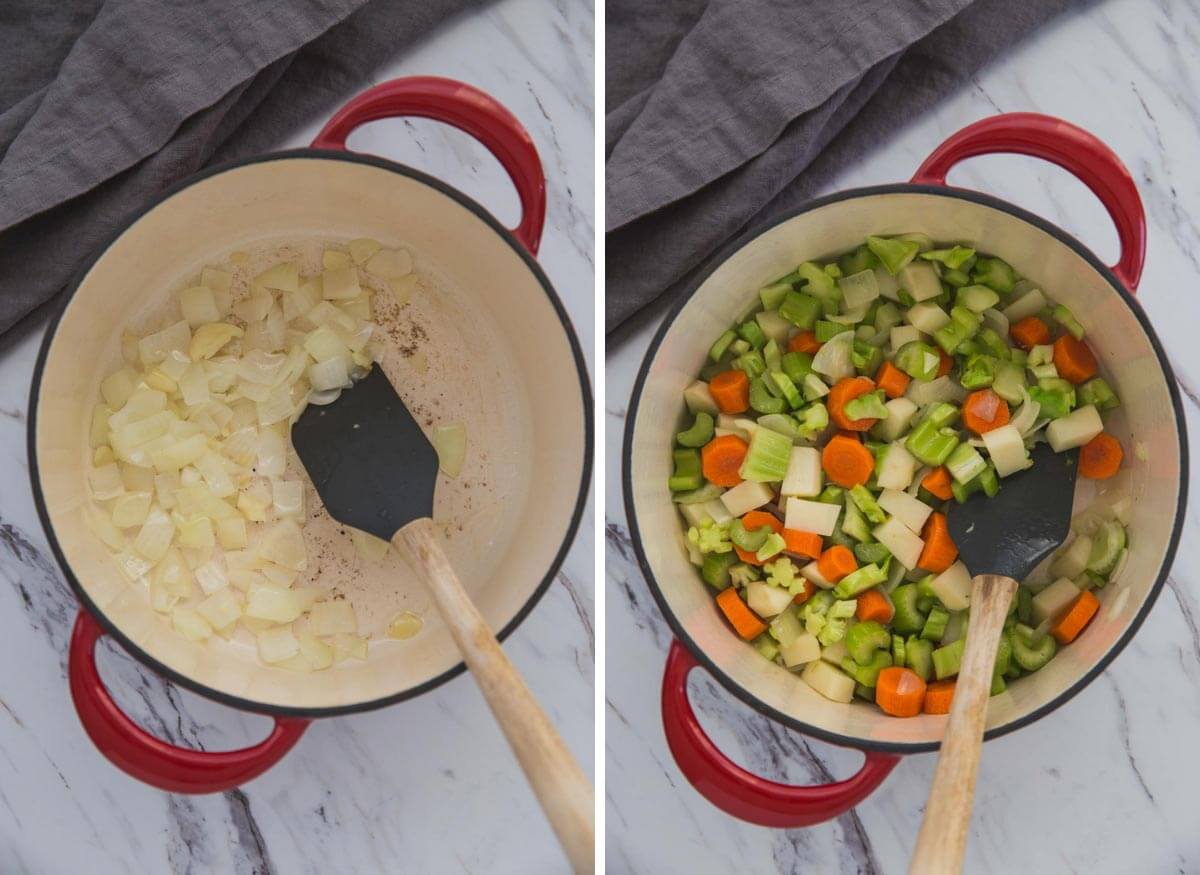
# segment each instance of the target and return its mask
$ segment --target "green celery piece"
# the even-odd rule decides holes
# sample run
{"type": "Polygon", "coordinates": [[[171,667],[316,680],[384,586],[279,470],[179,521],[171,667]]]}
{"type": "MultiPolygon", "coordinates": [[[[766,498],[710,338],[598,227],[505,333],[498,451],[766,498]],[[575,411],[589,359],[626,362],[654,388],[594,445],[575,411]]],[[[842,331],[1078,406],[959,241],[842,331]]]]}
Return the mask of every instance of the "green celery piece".
{"type": "Polygon", "coordinates": [[[814,330],[815,338],[818,342],[823,343],[827,342],[838,335],[843,333],[848,330],[847,326],[837,323],[821,320],[815,322],[814,330]]]}
{"type": "Polygon", "coordinates": [[[851,358],[857,372],[868,377],[873,377],[883,360],[883,350],[862,340],[854,340],[852,347],[851,358]]]}
{"type": "Polygon", "coordinates": [[[854,421],[865,419],[886,419],[889,414],[884,402],[884,395],[882,390],[874,390],[850,400],[844,407],[844,413],[847,419],[854,421]]]}
{"type": "Polygon", "coordinates": [[[959,289],[955,297],[955,305],[964,307],[975,313],[980,313],[996,306],[999,302],[999,296],[997,292],[987,286],[977,285],[971,285],[959,289]]]}
{"type": "Polygon", "coordinates": [[[952,270],[958,270],[966,262],[976,254],[974,249],[955,244],[951,249],[938,249],[922,252],[920,257],[926,260],[940,262],[952,270]]]}
{"type": "Polygon", "coordinates": [[[769,390],[762,378],[751,379],[749,398],[751,407],[757,412],[763,414],[771,414],[782,413],[785,407],[785,403],[782,398],[775,397],[769,390]]]}
{"type": "Polygon", "coordinates": [[[968,308],[956,305],[950,311],[951,322],[936,330],[933,334],[933,338],[948,355],[952,355],[963,342],[973,337],[978,331],[982,321],[980,316],[968,308]]]}
{"type": "Polygon", "coordinates": [[[873,323],[877,333],[882,333],[900,325],[902,321],[902,315],[894,303],[888,301],[876,302],[880,304],[875,311],[873,323]]]}
{"type": "Polygon", "coordinates": [[[784,436],[793,441],[799,437],[800,433],[796,421],[790,416],[786,414],[768,414],[758,418],[757,423],[760,428],[767,428],[784,436]]]}
{"type": "Polygon", "coordinates": [[[1033,387],[1028,390],[1031,399],[1040,405],[1039,415],[1051,419],[1058,419],[1066,416],[1071,412],[1072,406],[1069,395],[1061,392],[1052,392],[1044,390],[1039,387],[1033,387]]]}
{"type": "Polygon", "coordinates": [[[722,357],[731,344],[737,337],[736,333],[731,329],[725,331],[712,345],[709,352],[710,359],[714,362],[718,362],[722,357]]]}
{"type": "Polygon", "coordinates": [[[1010,358],[1012,362],[1022,368],[1026,367],[1028,363],[1028,353],[1019,347],[1010,347],[1010,358]]]}
{"type": "Polygon", "coordinates": [[[891,555],[890,550],[879,542],[857,543],[853,548],[857,561],[863,564],[873,563],[879,565],[886,562],[891,555]]]}
{"type": "Polygon", "coordinates": [[[814,262],[804,262],[797,267],[797,272],[806,282],[805,290],[823,301],[840,301],[840,293],[836,284],[836,278],[832,276],[823,268],[814,262]]]}
{"type": "Polygon", "coordinates": [[[1044,667],[1057,652],[1057,642],[1052,636],[1044,635],[1038,642],[1034,642],[1035,630],[1023,624],[1018,624],[1011,638],[1013,660],[1025,671],[1032,672],[1044,667]]]}
{"type": "Polygon", "coordinates": [[[1060,304],[1055,306],[1052,311],[1052,317],[1063,329],[1067,331],[1077,340],[1083,340],[1085,334],[1083,326],[1079,322],[1070,309],[1065,306],[1060,304]]]}
{"type": "Polygon", "coordinates": [[[786,543],[781,535],[774,532],[770,532],[765,539],[763,544],[756,552],[756,559],[761,562],[765,562],[783,551],[786,547],[786,543]]]}
{"type": "Polygon", "coordinates": [[[974,390],[988,387],[994,383],[997,366],[997,360],[989,355],[976,354],[968,358],[959,378],[960,385],[969,390],[974,390]]]}
{"type": "Polygon", "coordinates": [[[832,618],[840,618],[847,619],[855,616],[857,608],[857,601],[853,599],[848,600],[839,600],[835,601],[828,611],[828,616],[832,618]]]}
{"type": "Polygon", "coordinates": [[[1018,588],[1017,599],[1017,617],[1019,622],[1026,625],[1032,621],[1032,606],[1033,592],[1027,587],[1023,585],[1018,588]]]}
{"type": "Polygon", "coordinates": [[[889,648],[891,644],[891,634],[883,625],[876,621],[864,621],[856,624],[848,630],[845,640],[848,654],[853,660],[861,665],[869,663],[875,652],[889,648]]]}
{"type": "Polygon", "coordinates": [[[773,530],[769,525],[764,525],[752,531],[747,529],[740,519],[734,519],[729,526],[729,537],[734,545],[748,552],[757,552],[763,545],[773,530]]]}
{"type": "Polygon", "coordinates": [[[848,628],[848,621],[843,619],[829,618],[817,636],[820,643],[824,646],[830,646],[842,640],[848,628]]]}
{"type": "Polygon", "coordinates": [[[852,501],[846,500],[844,513],[839,523],[841,531],[859,543],[868,541],[871,537],[869,525],[852,501]]]}
{"type": "Polygon", "coordinates": [[[962,656],[965,645],[965,637],[933,650],[932,657],[935,676],[939,681],[958,674],[961,664],[962,656]]]}
{"type": "Polygon", "coordinates": [[[816,401],[829,393],[829,388],[816,373],[810,373],[804,378],[803,387],[803,393],[807,401],[816,401]]]}
{"type": "Polygon", "coordinates": [[[861,245],[854,250],[841,256],[838,263],[844,274],[848,276],[869,269],[873,269],[881,265],[879,260],[866,245],[861,245]]]}
{"type": "Polygon", "coordinates": [[[840,505],[844,503],[844,498],[845,490],[841,487],[833,485],[827,485],[817,497],[816,501],[823,503],[834,504],[840,505]]]}
{"type": "Polygon", "coordinates": [[[947,284],[956,288],[960,288],[971,283],[970,275],[963,270],[953,269],[946,269],[941,276],[942,281],[947,284]]]}
{"type": "Polygon", "coordinates": [[[764,310],[774,310],[778,309],[787,293],[793,290],[793,286],[791,282],[781,282],[771,284],[760,289],[759,294],[764,310]]]}
{"type": "Polygon", "coordinates": [[[929,681],[932,677],[933,673],[932,654],[934,645],[931,641],[911,636],[906,640],[906,660],[908,667],[924,680],[929,681]]]}
{"type": "Polygon", "coordinates": [[[751,642],[754,649],[768,661],[774,662],[780,651],[778,643],[767,633],[763,633],[757,637],[751,642]]]}
{"type": "Polygon", "coordinates": [[[977,479],[982,489],[987,497],[994,497],[998,492],[1000,488],[999,478],[996,470],[993,464],[989,462],[985,470],[978,475],[977,479]]]}
{"type": "Polygon", "coordinates": [[[1023,397],[1021,390],[1025,387],[1024,368],[1012,362],[998,362],[992,385],[993,391],[1007,402],[1013,405],[1022,403],[1023,397]]]}
{"type": "Polygon", "coordinates": [[[925,382],[933,380],[936,376],[940,365],[941,359],[937,351],[930,345],[920,341],[910,341],[901,346],[895,355],[894,362],[897,367],[914,379],[925,382]]]}
{"type": "Polygon", "coordinates": [[[871,252],[875,254],[889,273],[895,275],[905,266],[913,260],[920,250],[920,246],[917,242],[901,240],[894,238],[889,239],[869,235],[865,241],[871,252]]]}
{"type": "Polygon", "coordinates": [[[750,582],[760,579],[760,575],[758,571],[754,566],[742,563],[738,563],[730,568],[730,579],[733,584],[744,588],[750,582]]]}
{"type": "Polygon", "coordinates": [[[870,522],[877,525],[886,521],[886,514],[870,491],[862,483],[850,488],[849,496],[857,507],[870,522]]]}
{"type": "Polygon", "coordinates": [[[982,484],[978,477],[963,485],[957,481],[952,479],[951,488],[953,496],[957,503],[962,504],[974,493],[980,491],[982,484]]]}
{"type": "Polygon", "coordinates": [[[723,489],[711,483],[706,483],[697,489],[686,492],[677,493],[672,496],[673,503],[684,505],[706,502],[718,498],[723,493],[723,489]]]}
{"type": "Polygon", "coordinates": [[[802,406],[803,400],[800,392],[790,378],[781,371],[773,371],[766,374],[766,379],[770,382],[792,409],[796,409],[802,406]]]}
{"type": "Polygon", "coordinates": [[[1005,681],[1004,676],[998,673],[994,673],[989,692],[989,696],[996,696],[1003,692],[1007,689],[1007,685],[1005,681]]]}
{"type": "Polygon", "coordinates": [[[1097,376],[1077,387],[1079,402],[1081,406],[1093,405],[1100,411],[1106,411],[1120,406],[1119,400],[1111,388],[1103,378],[1097,376]]]}
{"type": "Polygon", "coordinates": [[[987,462],[979,452],[968,443],[960,443],[946,460],[944,464],[951,475],[958,483],[966,484],[975,478],[987,468],[987,462]]]}
{"type": "Polygon", "coordinates": [[[886,572],[874,563],[859,568],[845,577],[833,588],[834,598],[843,599],[854,597],[883,582],[888,578],[886,572]]]}
{"type": "Polygon", "coordinates": [[[1034,366],[1029,368],[1030,372],[1039,380],[1048,379],[1054,379],[1058,377],[1057,367],[1052,363],[1034,366]]]}
{"type": "Polygon", "coordinates": [[[723,590],[729,586],[731,581],[729,569],[738,562],[738,555],[733,550],[725,553],[709,553],[705,555],[701,573],[702,578],[707,583],[718,590],[723,590]]]}
{"type": "Polygon", "coordinates": [[[1013,289],[1016,279],[1015,271],[1008,263],[998,258],[981,257],[976,261],[972,274],[972,281],[988,286],[1003,295],[1009,294],[1013,289]]]}
{"type": "Polygon", "coordinates": [[[752,351],[750,344],[743,339],[737,338],[729,345],[729,352],[732,357],[736,358],[752,351]]]}
{"type": "Polygon", "coordinates": [[[828,410],[822,402],[814,402],[796,414],[799,425],[800,437],[807,440],[811,438],[829,426],[828,410]]]}
{"type": "Polygon", "coordinates": [[[814,373],[812,366],[813,358],[812,354],[796,351],[785,353],[781,358],[781,369],[795,384],[800,385],[808,375],[814,373]]]}
{"type": "Polygon", "coordinates": [[[945,633],[949,618],[949,612],[939,605],[935,605],[930,608],[928,615],[920,633],[921,638],[932,641],[940,641],[945,633]]]}
{"type": "Polygon", "coordinates": [[[925,573],[918,578],[915,584],[917,588],[918,595],[923,599],[936,599],[936,595],[932,588],[932,584],[938,575],[931,573],[925,573]]]}
{"type": "Polygon", "coordinates": [[[823,267],[824,272],[831,278],[835,280],[842,278],[844,276],[839,265],[835,262],[831,262],[823,267]]]}
{"type": "Polygon", "coordinates": [[[998,675],[1003,675],[1008,669],[1011,659],[1012,652],[1011,637],[1009,634],[1002,634],[999,641],[996,658],[994,666],[994,673],[998,675]]]}
{"type": "Polygon", "coordinates": [[[714,432],[714,419],[708,412],[698,411],[691,426],[684,431],[677,433],[676,440],[683,447],[695,448],[702,447],[712,440],[714,432]]]}
{"type": "Polygon", "coordinates": [[[917,603],[918,599],[918,587],[914,584],[902,584],[892,591],[891,597],[895,611],[892,624],[896,631],[902,634],[915,634],[921,631],[926,621],[926,613],[919,610],[917,603]]]}
{"type": "Polygon", "coordinates": [[[778,310],[780,316],[802,329],[812,329],[813,326],[822,310],[821,302],[811,295],[792,291],[786,294],[778,310]]]}
{"type": "Polygon", "coordinates": [[[992,328],[984,325],[980,330],[975,339],[987,352],[999,360],[1006,360],[1010,358],[1011,352],[1010,348],[1004,339],[992,328]]]}
{"type": "MultiPolygon", "coordinates": [[[[884,668],[889,667],[893,664],[891,651],[878,650],[873,653],[866,665],[860,663],[848,656],[843,658],[841,669],[852,676],[858,684],[864,687],[872,688],[876,686],[879,674],[884,668]]],[[[850,632],[856,627],[851,627],[850,632]]]]}
{"type": "Polygon", "coordinates": [[[772,638],[780,644],[785,646],[790,644],[805,631],[796,611],[794,608],[788,608],[774,618],[768,626],[768,632],[772,638]]]}
{"type": "Polygon", "coordinates": [[[734,367],[745,372],[751,380],[761,376],[766,370],[766,366],[765,361],[760,353],[756,351],[749,351],[737,357],[734,361],[734,367]]]}
{"type": "Polygon", "coordinates": [[[905,441],[905,448],[923,464],[934,467],[942,465],[960,443],[956,432],[948,428],[939,429],[934,422],[926,419],[914,428],[905,441]]]}
{"type": "Polygon", "coordinates": [[[916,243],[920,252],[932,251],[935,247],[935,243],[929,235],[919,232],[911,232],[896,235],[893,239],[906,242],[916,243]]]}
{"type": "Polygon", "coordinates": [[[761,328],[755,320],[751,319],[741,325],[738,329],[738,333],[753,349],[758,350],[765,346],[767,340],[765,335],[761,328]]]}
{"type": "Polygon", "coordinates": [[[675,449],[673,453],[674,470],[673,474],[669,479],[669,488],[674,492],[695,490],[701,486],[703,482],[700,454],[697,449],[675,449]]]}
{"type": "Polygon", "coordinates": [[[906,646],[904,637],[900,635],[892,635],[892,656],[894,665],[901,666],[905,665],[907,660],[906,655],[906,646]]]}
{"type": "Polygon", "coordinates": [[[751,439],[748,450],[739,473],[743,480],[759,482],[781,482],[786,476],[793,442],[788,438],[768,429],[758,428],[751,439]]]}
{"type": "Polygon", "coordinates": [[[922,420],[930,422],[938,428],[950,426],[957,422],[962,410],[955,404],[948,402],[936,402],[928,408],[922,420]]]}
{"type": "Polygon", "coordinates": [[[1100,524],[1093,537],[1092,546],[1087,565],[1087,571],[1106,577],[1111,573],[1119,558],[1121,551],[1126,547],[1127,535],[1124,526],[1115,520],[1106,520],[1100,524]]]}
{"type": "Polygon", "coordinates": [[[778,371],[782,370],[782,355],[778,344],[774,339],[770,339],[764,346],[762,350],[762,354],[768,371],[778,371]]]}

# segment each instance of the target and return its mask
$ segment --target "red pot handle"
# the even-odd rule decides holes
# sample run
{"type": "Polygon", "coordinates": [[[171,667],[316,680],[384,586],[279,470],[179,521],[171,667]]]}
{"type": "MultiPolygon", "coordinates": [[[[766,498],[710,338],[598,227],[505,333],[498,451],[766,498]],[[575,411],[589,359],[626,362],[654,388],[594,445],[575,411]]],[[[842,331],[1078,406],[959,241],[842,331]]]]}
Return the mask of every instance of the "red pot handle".
{"type": "Polygon", "coordinates": [[[687,696],[687,677],[697,663],[688,650],[674,640],[667,658],[662,691],[662,715],[668,745],[680,770],[698,792],[723,811],[745,821],[768,827],[788,828],[812,826],[840,816],[870,795],[899,762],[899,756],[867,751],[862,768],[852,778],[826,785],[803,787],[782,784],[759,777],[732,762],[714,744],[698,722],[687,696]]]}
{"type": "Polygon", "coordinates": [[[274,730],[262,743],[242,750],[213,752],[188,750],[168,744],[143,730],[123,712],[111,697],[98,673],[94,647],[105,632],[87,611],[80,609],[69,645],[69,679],[71,695],[83,727],[100,752],[122,771],[143,782],[166,791],[180,793],[210,793],[230,790],[258,776],[277,763],[299,740],[309,722],[303,719],[276,717],[274,730]]]}
{"type": "Polygon", "coordinates": [[[1121,253],[1119,261],[1111,268],[1116,276],[1132,293],[1136,293],[1144,265],[1147,233],[1143,206],[1132,176],[1114,152],[1094,135],[1064,120],[1036,113],[1009,113],[982,119],[953,134],[928,157],[913,177],[912,182],[945,185],[948,172],[957,163],[968,158],[993,153],[1014,153],[1047,160],[1065,169],[1086,185],[1100,200],[1116,225],[1121,253]]]}
{"type": "Polygon", "coordinates": [[[545,219],[546,201],[545,180],[536,147],[526,130],[508,110],[486,93],[468,84],[445,78],[424,76],[395,79],[370,88],[343,106],[328,122],[312,143],[313,148],[346,150],[346,139],[358,125],[385,118],[409,116],[427,118],[449,124],[475,137],[500,161],[516,187],[522,207],[521,222],[512,232],[533,256],[537,254],[545,219]]]}

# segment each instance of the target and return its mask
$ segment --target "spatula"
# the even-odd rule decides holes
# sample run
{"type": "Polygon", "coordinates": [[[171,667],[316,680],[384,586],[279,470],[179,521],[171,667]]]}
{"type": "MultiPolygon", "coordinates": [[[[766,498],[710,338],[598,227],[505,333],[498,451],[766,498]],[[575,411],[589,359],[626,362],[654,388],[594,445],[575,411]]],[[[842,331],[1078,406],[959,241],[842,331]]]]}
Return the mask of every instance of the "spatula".
{"type": "Polygon", "coordinates": [[[1069,532],[1077,468],[1078,449],[1056,454],[1047,444],[1038,444],[1031,453],[1033,467],[1004,479],[1000,491],[992,499],[978,493],[960,505],[952,502],[948,515],[948,529],[962,560],[974,577],[970,599],[970,618],[964,652],[938,762],[909,871],[915,875],[957,873],[962,870],[991,682],[1000,636],[1017,584],[1063,541],[1069,532]]]}
{"type": "Polygon", "coordinates": [[[379,366],[327,406],[309,405],[292,429],[292,443],[330,515],[339,522],[408,548],[430,593],[513,750],[576,872],[588,872],[593,868],[593,793],[588,781],[464,589],[440,545],[431,519],[438,468],[437,453],[379,366]]]}

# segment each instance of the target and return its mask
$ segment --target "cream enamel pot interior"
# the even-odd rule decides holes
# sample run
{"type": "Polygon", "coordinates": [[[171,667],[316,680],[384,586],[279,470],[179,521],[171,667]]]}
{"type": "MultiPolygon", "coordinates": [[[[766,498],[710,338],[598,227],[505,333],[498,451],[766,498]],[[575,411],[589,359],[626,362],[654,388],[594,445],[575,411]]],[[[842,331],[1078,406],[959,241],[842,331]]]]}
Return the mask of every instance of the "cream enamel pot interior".
{"type": "MultiPolygon", "coordinates": [[[[185,792],[221,791],[250,779],[275,763],[294,744],[309,719],[381,707],[430,690],[464,670],[455,644],[431,607],[422,633],[407,641],[373,641],[366,661],[349,661],[322,672],[299,674],[259,664],[252,643],[217,639],[195,645],[176,634],[151,609],[141,589],[125,582],[105,547],[87,527],[86,429],[101,377],[119,364],[120,333],[193,278],[202,266],[261,240],[346,240],[366,236],[410,249],[429,294],[411,306],[428,307],[430,366],[426,375],[396,384],[407,402],[431,396],[466,397],[468,439],[499,486],[479,500],[465,531],[446,542],[448,553],[488,623],[503,638],[518,625],[552,581],[577,531],[590,478],[592,424],[590,391],[581,349],[561,302],[535,260],[545,212],[544,178],[533,142],[514,117],[481,91],[449,80],[422,77],[388,82],[362,94],[334,116],[311,149],[280,153],[211,169],[173,188],[125,226],[82,272],[48,333],[35,371],[30,415],[30,458],[35,497],[53,550],[83,605],[71,647],[71,689],[84,726],[102,752],[128,773],[164,789],[185,792]],[[130,653],[179,684],[231,706],[276,716],[276,730],[261,744],[243,751],[199,752],[176,749],[139,730],[112,702],[95,671],[93,645],[101,634],[112,634],[130,653]],[[438,180],[393,162],[345,152],[345,138],[360,123],[387,116],[424,116],[458,126],[484,143],[504,165],[521,195],[522,224],[511,233],[474,201],[438,180]],[[494,537],[472,539],[470,522],[485,516],[494,537]]],[[[434,516],[443,506],[444,480],[438,487],[434,516]]]]}
{"type": "Polygon", "coordinates": [[[766,661],[731,632],[714,605],[713,594],[689,562],[678,516],[667,488],[674,435],[685,418],[680,394],[706,360],[709,343],[740,315],[754,291],[807,259],[824,259],[859,245],[867,234],[925,233],[938,241],[965,241],[1006,260],[1077,314],[1109,380],[1124,404],[1108,425],[1126,446],[1126,467],[1118,482],[1134,496],[1129,561],[1120,581],[1099,592],[1102,608],[1086,632],[1040,671],[1015,682],[989,703],[987,738],[993,738],[1045,716],[1091,682],[1134,635],[1164,584],[1182,529],[1187,477],[1187,447],[1179,394],[1166,357],[1133,293],[1140,277],[1145,245],[1144,217],[1132,179],[1113,153],[1088,133],[1059,120],[1027,113],[988,118],[952,136],[923,166],[912,183],[848,191],[819,199],[741,238],[667,315],[647,354],[634,391],[625,442],[625,501],[635,549],[651,590],[676,635],[664,680],[662,710],[668,742],[683,773],[712,803],[743,819],[769,826],[804,826],[834,817],[861,801],[888,775],[900,754],[937,749],[946,718],[937,715],[898,720],[863,702],[845,705],[828,702],[786,669],[766,661]],[[823,787],[790,787],[754,776],[727,759],[702,731],[686,698],[687,674],[700,664],[733,694],[762,713],[798,731],[866,752],[866,763],[853,778],[823,787]],[[1075,174],[1097,194],[1116,223],[1122,246],[1122,262],[1110,270],[1074,238],[1040,218],[991,196],[945,186],[945,174],[958,160],[991,152],[1013,152],[1051,160],[1075,174]]]}

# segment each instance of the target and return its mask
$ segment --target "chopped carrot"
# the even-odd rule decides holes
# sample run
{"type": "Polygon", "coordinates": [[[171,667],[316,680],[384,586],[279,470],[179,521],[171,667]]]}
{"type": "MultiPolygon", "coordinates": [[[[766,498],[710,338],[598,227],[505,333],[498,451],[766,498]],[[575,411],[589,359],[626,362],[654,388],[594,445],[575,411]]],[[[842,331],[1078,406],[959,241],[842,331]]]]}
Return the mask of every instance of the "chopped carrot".
{"type": "Polygon", "coordinates": [[[748,375],[742,370],[731,370],[715,375],[709,383],[709,390],[720,411],[727,414],[735,414],[744,412],[749,409],[749,389],[750,383],[748,375]]]}
{"type": "Polygon", "coordinates": [[[1091,479],[1108,479],[1117,473],[1123,460],[1123,448],[1119,441],[1108,433],[1102,432],[1095,437],[1080,449],[1078,474],[1091,479]]]}
{"type": "Polygon", "coordinates": [[[1050,342],[1051,334],[1049,329],[1043,321],[1037,316],[1028,316],[1010,327],[1010,336],[1017,344],[1027,351],[1038,345],[1043,345],[1050,342]]]}
{"type": "Polygon", "coordinates": [[[701,453],[703,475],[709,482],[722,487],[734,487],[742,481],[739,471],[749,447],[746,441],[735,435],[722,435],[716,437],[702,448],[701,453]]]}
{"type": "Polygon", "coordinates": [[[853,431],[867,431],[878,422],[878,418],[867,418],[852,420],[845,415],[844,408],[848,402],[872,391],[876,384],[869,378],[860,376],[841,380],[833,386],[825,399],[830,418],[834,425],[841,429],[853,431]]]}
{"type": "Polygon", "coordinates": [[[1065,334],[1054,342],[1053,361],[1060,376],[1074,384],[1080,384],[1094,377],[1099,369],[1094,355],[1086,343],[1069,334],[1065,334]]]}
{"type": "Polygon", "coordinates": [[[971,393],[966,399],[962,408],[962,420],[965,427],[980,435],[1005,425],[1009,422],[1010,414],[1008,404],[989,387],[971,393]]]}
{"type": "Polygon", "coordinates": [[[910,376],[898,368],[890,361],[885,361],[880,367],[875,376],[876,383],[884,392],[887,397],[893,399],[900,397],[904,394],[911,380],[910,376]]]}
{"type": "Polygon", "coordinates": [[[803,580],[804,587],[803,591],[795,596],[793,600],[793,604],[802,604],[811,598],[817,591],[816,585],[808,579],[803,580]]]}
{"type": "Polygon", "coordinates": [[[955,689],[955,681],[950,679],[929,683],[926,688],[923,706],[924,714],[948,714],[951,708],[952,700],[955,689]]]}
{"type": "Polygon", "coordinates": [[[952,370],[954,363],[954,358],[939,348],[937,349],[940,358],[939,363],[939,367],[937,373],[937,377],[946,376],[952,370]]]}
{"type": "Polygon", "coordinates": [[[801,352],[814,354],[820,350],[822,344],[816,340],[815,332],[809,330],[802,330],[797,334],[790,338],[788,342],[788,351],[801,352]]]}
{"type": "Polygon", "coordinates": [[[881,670],[878,676],[874,700],[885,713],[898,717],[912,717],[920,713],[926,696],[926,682],[911,669],[892,666],[881,670]]]}
{"type": "Polygon", "coordinates": [[[1099,601],[1091,591],[1083,591],[1074,601],[1069,609],[1050,629],[1050,634],[1062,645],[1071,643],[1086,626],[1099,609],[1099,601]]]}
{"type": "Polygon", "coordinates": [[[781,532],[786,544],[785,551],[812,558],[818,558],[822,551],[823,537],[815,533],[794,529],[785,529],[781,532]]]}
{"type": "Polygon", "coordinates": [[[783,525],[776,516],[766,511],[753,510],[748,512],[741,517],[741,521],[744,528],[748,531],[755,531],[765,526],[769,527],[775,533],[782,533],[783,529],[783,525]]]}
{"type": "Polygon", "coordinates": [[[763,561],[758,559],[755,552],[745,550],[735,544],[734,548],[741,562],[756,566],[764,565],[763,561]]]}
{"type": "Polygon", "coordinates": [[[885,624],[890,623],[894,615],[894,608],[887,596],[877,589],[870,589],[863,593],[857,598],[856,617],[861,621],[873,620],[885,624]]]}
{"type": "Polygon", "coordinates": [[[958,556],[958,550],[950,536],[945,514],[938,512],[932,512],[926,522],[921,533],[924,545],[917,564],[920,569],[939,574],[953,565],[958,556]]]}
{"type": "Polygon", "coordinates": [[[945,466],[939,466],[930,471],[921,481],[922,487],[937,498],[943,500],[948,500],[952,497],[951,478],[949,473],[945,466]]]}
{"type": "Polygon", "coordinates": [[[823,552],[818,560],[818,571],[823,578],[831,583],[835,583],[858,568],[858,564],[852,551],[843,545],[834,545],[823,552]]]}
{"type": "Polygon", "coordinates": [[[758,616],[752,612],[738,594],[736,587],[730,586],[717,595],[716,602],[737,633],[745,640],[750,640],[761,634],[767,627],[758,616]]]}
{"type": "Polygon", "coordinates": [[[839,433],[831,438],[822,451],[822,467],[828,478],[837,485],[847,488],[866,483],[874,470],[875,460],[872,452],[856,439],[839,433]]]}

